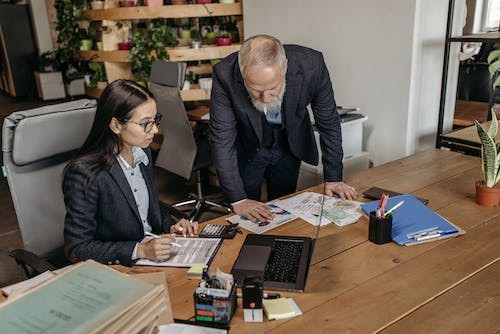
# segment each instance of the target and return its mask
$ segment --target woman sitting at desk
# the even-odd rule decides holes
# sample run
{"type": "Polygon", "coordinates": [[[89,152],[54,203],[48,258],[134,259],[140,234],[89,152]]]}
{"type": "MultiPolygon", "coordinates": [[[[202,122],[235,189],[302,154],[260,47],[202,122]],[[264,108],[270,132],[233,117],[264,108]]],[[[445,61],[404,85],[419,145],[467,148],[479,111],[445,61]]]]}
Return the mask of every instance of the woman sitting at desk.
{"type": "Polygon", "coordinates": [[[144,239],[145,233],[163,234],[167,232],[189,234],[197,233],[198,224],[182,219],[177,223],[160,207],[154,185],[151,153],[148,147],[158,129],[161,115],[157,113],[157,107],[152,94],[142,86],[127,80],[116,80],[107,86],[98,102],[95,118],[90,132],[77,157],[66,166],[63,184],[63,188],[66,211],[64,234],[66,256],[72,261],[91,259],[107,264],[120,264],[131,266],[136,259],[143,258],[154,260],[164,260],[170,258],[173,236],[165,234],[158,238],[150,238],[144,239]]]}

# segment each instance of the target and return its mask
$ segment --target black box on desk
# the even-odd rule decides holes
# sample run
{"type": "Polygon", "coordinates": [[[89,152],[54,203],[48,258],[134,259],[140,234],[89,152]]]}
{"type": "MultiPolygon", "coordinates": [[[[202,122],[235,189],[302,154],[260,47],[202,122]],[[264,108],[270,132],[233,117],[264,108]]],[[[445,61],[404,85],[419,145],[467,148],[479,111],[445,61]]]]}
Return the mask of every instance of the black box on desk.
{"type": "Polygon", "coordinates": [[[222,289],[202,288],[197,288],[194,295],[195,320],[201,322],[206,322],[224,325],[229,325],[232,317],[236,309],[237,305],[236,285],[234,283],[231,292],[228,296],[227,291],[222,289]],[[220,291],[213,291],[218,290],[220,291]]]}

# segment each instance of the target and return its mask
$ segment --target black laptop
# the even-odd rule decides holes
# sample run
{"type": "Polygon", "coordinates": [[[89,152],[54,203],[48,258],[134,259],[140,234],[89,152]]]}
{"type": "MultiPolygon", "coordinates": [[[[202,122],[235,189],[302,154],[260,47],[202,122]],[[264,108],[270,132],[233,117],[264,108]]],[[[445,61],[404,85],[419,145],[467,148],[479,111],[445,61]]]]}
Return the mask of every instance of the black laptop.
{"type": "Polygon", "coordinates": [[[314,245],[314,240],[307,237],[302,237],[248,234],[231,271],[238,286],[242,286],[245,276],[258,276],[263,277],[263,281],[264,289],[276,290],[303,291],[305,286],[308,271],[314,245]]]}

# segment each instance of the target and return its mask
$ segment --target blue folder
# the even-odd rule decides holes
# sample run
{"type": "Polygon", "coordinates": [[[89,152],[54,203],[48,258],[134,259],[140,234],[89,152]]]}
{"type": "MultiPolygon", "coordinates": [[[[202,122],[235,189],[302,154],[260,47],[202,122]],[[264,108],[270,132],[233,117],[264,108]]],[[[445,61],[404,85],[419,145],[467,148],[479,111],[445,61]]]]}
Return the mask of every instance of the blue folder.
{"type": "MultiPolygon", "coordinates": [[[[392,236],[393,241],[401,245],[406,245],[449,237],[460,233],[459,229],[443,218],[412,195],[407,194],[390,197],[386,206],[386,211],[390,209],[404,199],[404,203],[400,207],[393,211],[392,236]]],[[[367,215],[371,212],[376,210],[379,200],[361,204],[361,208],[367,215]]]]}

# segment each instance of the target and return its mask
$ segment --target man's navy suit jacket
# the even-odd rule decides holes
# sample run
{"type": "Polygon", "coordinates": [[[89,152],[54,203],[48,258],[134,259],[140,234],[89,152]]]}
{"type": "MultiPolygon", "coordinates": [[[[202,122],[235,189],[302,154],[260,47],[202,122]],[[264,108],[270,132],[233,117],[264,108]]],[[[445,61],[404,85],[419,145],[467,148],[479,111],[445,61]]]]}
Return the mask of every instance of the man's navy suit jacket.
{"type": "MultiPolygon", "coordinates": [[[[295,45],[285,45],[288,66],[286,76],[286,88],[283,104],[284,127],[291,152],[294,156],[308,163],[318,165],[319,159],[312,124],[306,107],[310,104],[313,111],[316,126],[319,132],[325,181],[340,181],[342,177],[342,161],[343,157],[340,118],[337,111],[330,77],[321,52],[295,45]]],[[[245,192],[238,167],[252,160],[262,146],[262,115],[253,105],[244,83],[238,64],[238,53],[233,53],[214,66],[210,108],[211,139],[213,159],[218,172],[221,187],[230,203],[246,198],[245,192]]]]}

